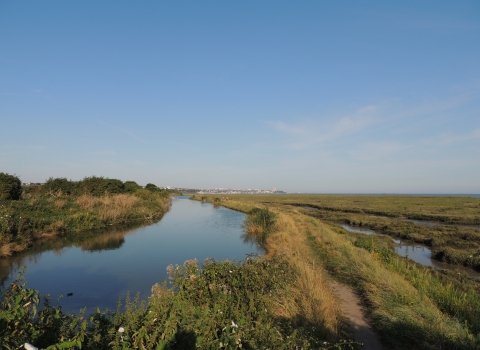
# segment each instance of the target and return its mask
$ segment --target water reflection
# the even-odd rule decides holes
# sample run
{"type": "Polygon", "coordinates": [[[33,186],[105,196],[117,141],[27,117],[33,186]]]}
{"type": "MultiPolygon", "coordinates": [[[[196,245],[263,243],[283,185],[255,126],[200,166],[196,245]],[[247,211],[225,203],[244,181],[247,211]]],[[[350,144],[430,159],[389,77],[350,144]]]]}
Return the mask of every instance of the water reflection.
{"type": "Polygon", "coordinates": [[[59,302],[65,312],[77,312],[86,305],[91,311],[92,307],[115,309],[118,298],[124,299],[128,291],[133,295],[139,291],[141,299],[146,299],[150,294],[151,285],[166,279],[166,267],[170,264],[182,264],[186,260],[196,258],[201,262],[207,258],[236,260],[240,260],[252,253],[260,254],[264,252],[251,242],[245,244],[242,239],[242,224],[245,218],[245,214],[221,207],[215,208],[211,204],[192,201],[185,197],[173,201],[170,211],[156,224],[139,228],[108,232],[100,235],[75,235],[42,241],[27,252],[15,256],[9,259],[0,259],[0,280],[10,284],[23,264],[28,266],[25,276],[28,287],[38,289],[41,294],[50,294],[54,300],[60,294],[66,296],[69,292],[74,294],[70,297],[65,297],[59,302]]]}
{"type": "MultiPolygon", "coordinates": [[[[442,270],[450,270],[460,272],[464,272],[469,276],[475,278],[480,277],[480,273],[470,268],[456,265],[447,264],[431,258],[431,250],[428,246],[404,240],[397,237],[392,239],[395,245],[395,250],[398,255],[409,258],[414,261],[422,265],[442,270]]],[[[370,235],[374,234],[380,236],[385,236],[384,234],[376,233],[374,230],[356,227],[346,224],[337,224],[341,227],[350,232],[359,233],[370,235]]]]}
{"type": "Polygon", "coordinates": [[[38,263],[43,253],[50,252],[56,256],[61,257],[69,251],[69,248],[76,247],[83,251],[93,252],[96,251],[119,249],[125,241],[125,236],[134,232],[135,230],[145,226],[145,224],[134,226],[132,225],[114,229],[110,228],[102,232],[94,231],[68,234],[61,237],[56,237],[46,238],[35,243],[33,247],[27,251],[19,253],[9,258],[0,258],[0,287],[4,287],[5,283],[9,276],[18,271],[23,265],[33,265],[38,263]]]}

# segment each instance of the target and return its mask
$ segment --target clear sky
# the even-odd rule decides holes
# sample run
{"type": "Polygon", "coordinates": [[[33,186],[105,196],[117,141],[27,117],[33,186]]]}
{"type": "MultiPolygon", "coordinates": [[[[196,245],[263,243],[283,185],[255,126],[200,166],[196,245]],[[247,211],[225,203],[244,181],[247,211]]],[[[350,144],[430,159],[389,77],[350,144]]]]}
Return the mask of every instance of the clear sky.
{"type": "Polygon", "coordinates": [[[166,186],[200,188],[275,188],[291,192],[360,193],[480,193],[480,1],[139,1],[0,1],[0,171],[18,175],[23,182],[42,182],[51,176],[77,180],[94,175],[166,186]]]}

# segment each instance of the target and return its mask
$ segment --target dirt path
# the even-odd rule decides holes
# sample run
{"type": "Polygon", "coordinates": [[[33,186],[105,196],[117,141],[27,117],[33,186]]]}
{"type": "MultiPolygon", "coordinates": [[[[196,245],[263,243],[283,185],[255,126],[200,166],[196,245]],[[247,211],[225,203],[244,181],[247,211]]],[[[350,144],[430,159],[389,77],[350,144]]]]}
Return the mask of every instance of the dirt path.
{"type": "Polygon", "coordinates": [[[368,321],[365,319],[363,311],[360,305],[360,300],[350,287],[333,281],[333,288],[341,300],[341,307],[346,317],[350,320],[351,326],[351,331],[356,340],[364,344],[364,349],[373,350],[383,350],[383,348],[376,333],[372,329],[368,321]]]}

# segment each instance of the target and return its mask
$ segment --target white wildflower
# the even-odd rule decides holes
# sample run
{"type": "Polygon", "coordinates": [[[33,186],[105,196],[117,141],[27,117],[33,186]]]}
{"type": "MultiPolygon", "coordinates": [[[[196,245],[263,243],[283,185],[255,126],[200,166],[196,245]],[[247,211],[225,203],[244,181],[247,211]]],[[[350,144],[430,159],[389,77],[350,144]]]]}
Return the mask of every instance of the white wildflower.
{"type": "Polygon", "coordinates": [[[30,350],[37,350],[39,349],[31,344],[27,343],[24,344],[25,349],[30,350]]]}

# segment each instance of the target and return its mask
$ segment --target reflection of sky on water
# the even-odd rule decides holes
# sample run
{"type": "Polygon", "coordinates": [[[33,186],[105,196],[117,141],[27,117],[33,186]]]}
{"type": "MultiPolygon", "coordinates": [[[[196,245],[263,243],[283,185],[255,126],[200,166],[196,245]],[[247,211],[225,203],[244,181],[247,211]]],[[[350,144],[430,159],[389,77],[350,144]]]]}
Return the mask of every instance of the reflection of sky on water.
{"type": "MultiPolygon", "coordinates": [[[[431,249],[427,246],[410,242],[395,237],[392,241],[396,244],[395,249],[396,253],[401,256],[406,257],[420,264],[442,270],[450,270],[467,273],[471,277],[480,277],[480,273],[472,269],[440,262],[434,259],[431,259],[431,249]]],[[[339,226],[350,232],[359,233],[370,235],[373,234],[383,236],[383,234],[378,234],[372,230],[340,223],[339,226]]]]}
{"type": "Polygon", "coordinates": [[[38,289],[41,294],[50,294],[53,300],[62,293],[61,305],[66,312],[76,312],[84,306],[115,309],[118,298],[124,298],[128,290],[133,297],[139,291],[143,300],[150,295],[151,286],[166,279],[166,267],[170,264],[182,264],[185,260],[197,258],[201,263],[209,256],[217,260],[230,259],[242,260],[249,253],[263,253],[260,249],[251,244],[245,244],[242,239],[243,230],[241,226],[245,218],[244,214],[221,207],[215,208],[209,203],[202,203],[183,198],[173,200],[172,208],[160,222],[128,232],[123,238],[125,242],[117,249],[89,251],[73,246],[40,252],[32,250],[32,255],[24,254],[21,259],[2,259],[0,273],[8,273],[8,284],[15,276],[20,266],[28,265],[26,275],[27,287],[38,289]],[[67,293],[73,293],[72,297],[66,297],[67,293]]]}
{"type": "Polygon", "coordinates": [[[350,232],[366,234],[366,235],[370,235],[376,233],[373,230],[365,228],[352,226],[345,224],[339,224],[339,226],[350,232]]]}
{"type": "Polygon", "coordinates": [[[438,226],[457,227],[468,228],[473,229],[480,230],[480,226],[478,225],[457,225],[434,221],[421,220],[409,219],[398,219],[401,221],[407,222],[411,222],[420,225],[430,227],[438,226]]]}

